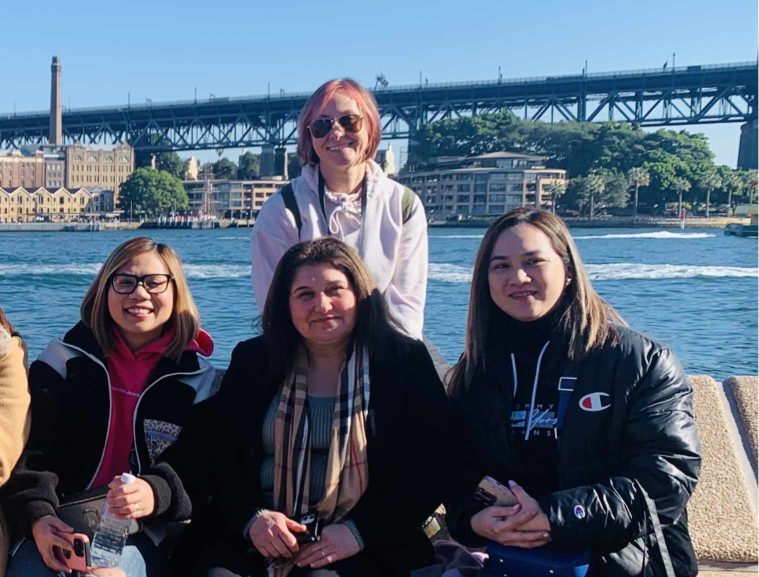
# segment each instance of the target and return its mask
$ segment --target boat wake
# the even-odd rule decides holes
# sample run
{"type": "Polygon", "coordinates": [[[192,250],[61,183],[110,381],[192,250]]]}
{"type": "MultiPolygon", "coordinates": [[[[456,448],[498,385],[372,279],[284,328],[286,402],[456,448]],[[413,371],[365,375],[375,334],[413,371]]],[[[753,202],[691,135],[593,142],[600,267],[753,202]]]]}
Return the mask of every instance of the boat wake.
{"type": "Polygon", "coordinates": [[[691,232],[693,233],[662,231],[655,232],[631,233],[613,233],[602,235],[590,235],[572,236],[576,240],[607,239],[700,239],[716,237],[718,235],[711,233],[703,233],[691,232]]]}
{"type": "MultiPolygon", "coordinates": [[[[759,269],[747,267],[658,264],[616,263],[606,264],[586,264],[586,268],[592,281],[605,281],[631,279],[650,280],[664,280],[694,278],[755,278],[759,277],[759,269]]],[[[450,283],[471,283],[473,268],[458,265],[442,263],[430,263],[429,270],[429,277],[430,281],[450,283]]]]}

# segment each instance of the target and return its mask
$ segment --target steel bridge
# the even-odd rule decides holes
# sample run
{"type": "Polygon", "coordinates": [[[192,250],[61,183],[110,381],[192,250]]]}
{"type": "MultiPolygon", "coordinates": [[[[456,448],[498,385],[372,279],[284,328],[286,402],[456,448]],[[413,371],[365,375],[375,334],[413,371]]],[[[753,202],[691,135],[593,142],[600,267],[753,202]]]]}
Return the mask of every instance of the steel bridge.
{"type": "MultiPolygon", "coordinates": [[[[438,120],[508,110],[520,118],[551,122],[623,122],[641,126],[669,126],[712,123],[747,122],[757,119],[757,62],[664,68],[660,69],[439,84],[427,83],[411,86],[385,87],[374,91],[381,113],[383,138],[411,138],[425,124],[438,120]]],[[[277,95],[214,98],[180,102],[135,104],[113,107],[72,109],[63,112],[63,143],[104,144],[126,141],[137,149],[154,151],[234,148],[294,144],[297,139],[297,117],[310,94],[281,94],[277,95]]],[[[47,142],[49,127],[49,111],[32,113],[0,114],[0,148],[14,148],[47,142]]]]}

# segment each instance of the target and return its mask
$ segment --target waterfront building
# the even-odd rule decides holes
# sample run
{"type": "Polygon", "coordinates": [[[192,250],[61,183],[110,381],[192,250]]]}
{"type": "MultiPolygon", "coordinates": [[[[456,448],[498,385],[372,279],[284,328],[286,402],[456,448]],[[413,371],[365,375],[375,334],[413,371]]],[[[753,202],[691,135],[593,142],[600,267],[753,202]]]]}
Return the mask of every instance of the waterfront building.
{"type": "Polygon", "coordinates": [[[33,187],[27,188],[22,186],[11,188],[0,187],[0,223],[32,222],[37,221],[54,221],[63,222],[103,216],[113,212],[113,191],[100,188],[89,189],[84,187],[69,189],[62,187],[55,189],[49,189],[45,187],[33,187]]]}
{"type": "Polygon", "coordinates": [[[44,153],[40,150],[14,150],[0,156],[0,187],[20,187],[33,188],[45,185],[45,180],[44,153]]]}
{"type": "Polygon", "coordinates": [[[551,208],[552,196],[548,188],[549,184],[559,182],[566,183],[567,175],[565,170],[545,168],[546,157],[508,152],[496,152],[470,157],[441,157],[422,169],[405,171],[396,177],[399,182],[412,188],[422,199],[428,216],[442,218],[460,215],[464,217],[497,216],[518,207],[528,206],[551,208]]]}
{"type": "Polygon", "coordinates": [[[76,144],[65,147],[66,176],[65,185],[68,189],[82,187],[92,188],[99,187],[114,191],[114,202],[118,201],[119,187],[133,171],[135,160],[133,148],[127,144],[122,143],[111,149],[95,149],[76,144]]]}
{"type": "Polygon", "coordinates": [[[282,175],[250,180],[232,180],[222,179],[186,180],[182,182],[189,199],[190,212],[196,215],[243,219],[255,216],[268,198],[288,182],[282,175]]]}

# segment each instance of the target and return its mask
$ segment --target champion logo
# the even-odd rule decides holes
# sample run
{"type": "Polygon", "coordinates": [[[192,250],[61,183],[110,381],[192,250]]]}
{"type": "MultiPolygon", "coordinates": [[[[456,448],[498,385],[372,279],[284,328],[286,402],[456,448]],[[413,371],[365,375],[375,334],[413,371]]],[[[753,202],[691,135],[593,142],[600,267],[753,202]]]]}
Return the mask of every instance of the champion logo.
{"type": "Polygon", "coordinates": [[[585,508],[581,505],[577,504],[574,508],[574,514],[577,519],[582,519],[586,516],[586,512],[585,508]]]}
{"type": "Polygon", "coordinates": [[[590,412],[595,412],[607,409],[611,405],[605,400],[610,396],[606,393],[596,392],[585,395],[579,400],[579,405],[582,410],[590,412]]]}

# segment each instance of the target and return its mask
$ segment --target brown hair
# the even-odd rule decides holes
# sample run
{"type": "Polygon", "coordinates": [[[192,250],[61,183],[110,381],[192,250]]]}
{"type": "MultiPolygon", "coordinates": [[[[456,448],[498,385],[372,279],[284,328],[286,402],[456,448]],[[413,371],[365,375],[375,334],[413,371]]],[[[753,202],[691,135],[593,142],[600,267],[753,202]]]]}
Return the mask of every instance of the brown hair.
{"type": "Polygon", "coordinates": [[[300,113],[298,124],[298,135],[297,152],[301,165],[318,164],[319,159],[314,149],[310,132],[308,126],[317,116],[329,100],[338,92],[342,92],[357,103],[366,127],[368,139],[366,153],[362,162],[375,157],[381,135],[380,118],[377,104],[372,94],[354,80],[349,78],[331,80],[320,86],[311,96],[300,113]]]}
{"type": "Polygon", "coordinates": [[[292,321],[289,302],[293,281],[298,270],[303,266],[325,263],[344,273],[356,298],[356,326],[352,335],[356,346],[367,346],[372,357],[376,358],[386,353],[390,335],[396,332],[395,326],[387,312],[384,299],[375,286],[373,279],[355,250],[337,238],[325,237],[316,240],[301,242],[291,247],[283,256],[275,270],[262,315],[262,326],[270,361],[270,377],[281,382],[294,365],[297,352],[302,340],[292,321]]]}
{"type": "Polygon", "coordinates": [[[129,261],[143,253],[154,252],[163,262],[173,278],[174,291],[172,314],[166,325],[175,328],[175,336],[168,346],[164,356],[178,361],[183,351],[197,334],[200,324],[199,314],[187,284],[180,258],[170,246],[159,243],[148,237],[138,237],[126,241],[117,247],[103,264],[89,288],[81,304],[80,311],[82,321],[89,326],[104,353],[108,354],[113,346],[111,331],[114,322],[108,310],[108,292],[111,288],[110,283],[112,275],[129,261]]]}
{"type": "Polygon", "coordinates": [[[562,297],[568,306],[560,321],[562,329],[568,338],[568,357],[573,360],[579,359],[609,340],[616,341],[617,335],[611,322],[626,324],[620,315],[598,295],[592,286],[569,230],[561,219],[548,211],[519,208],[500,217],[489,227],[481,243],[475,262],[470,296],[466,335],[465,350],[458,363],[451,369],[449,382],[452,391],[466,390],[471,383],[476,372],[485,369],[485,354],[489,329],[497,308],[491,297],[488,280],[489,262],[495,242],[503,231],[521,224],[526,224],[536,227],[548,237],[553,249],[565,263],[568,278],[572,280],[565,289],[562,297]]]}
{"type": "Polygon", "coordinates": [[[6,329],[9,334],[13,334],[16,332],[15,329],[5,314],[2,308],[0,308],[0,325],[6,329]]]}

